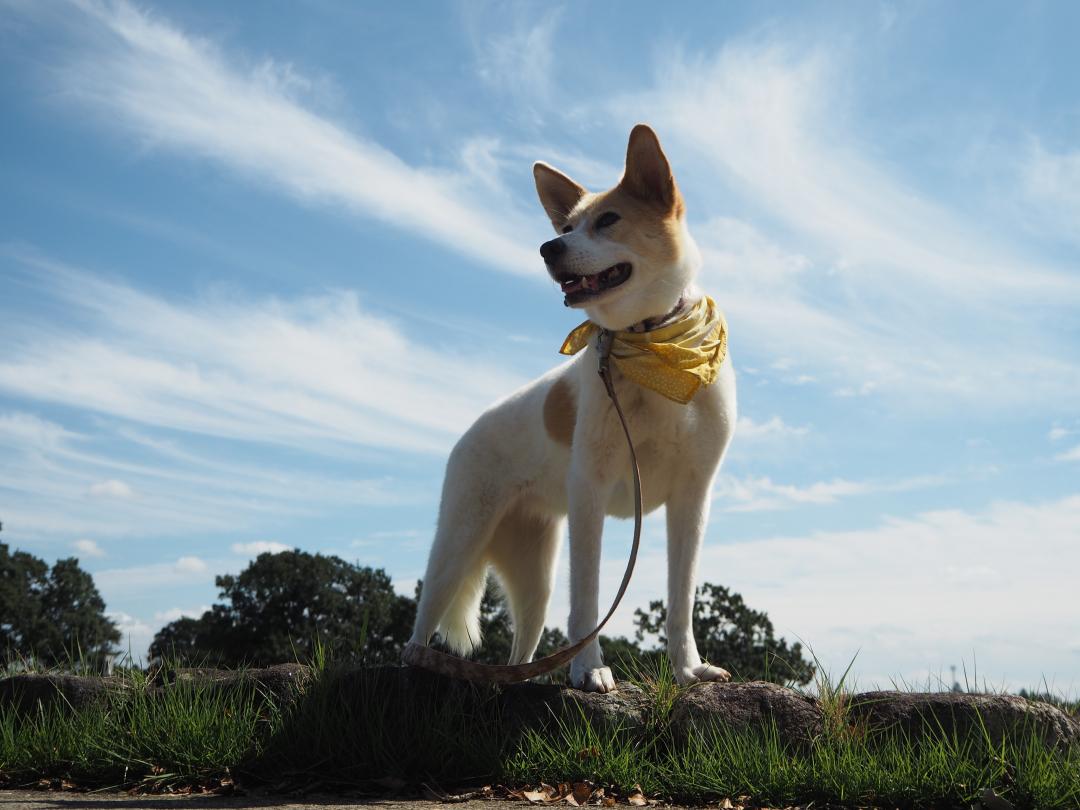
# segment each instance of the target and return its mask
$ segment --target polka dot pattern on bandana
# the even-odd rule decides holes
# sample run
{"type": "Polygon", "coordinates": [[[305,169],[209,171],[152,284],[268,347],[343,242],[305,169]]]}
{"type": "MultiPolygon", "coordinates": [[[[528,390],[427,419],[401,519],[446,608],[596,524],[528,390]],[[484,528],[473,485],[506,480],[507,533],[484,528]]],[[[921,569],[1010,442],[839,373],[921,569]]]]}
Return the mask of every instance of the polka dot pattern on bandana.
{"type": "MultiPolygon", "coordinates": [[[[621,373],[629,379],[674,401],[687,404],[701,386],[710,384],[716,380],[727,352],[727,326],[723,315],[710,297],[705,296],[679,320],[654,330],[643,332],[620,331],[615,333],[611,355],[613,361],[621,373]]],[[[601,328],[587,320],[570,333],[560,349],[561,354],[571,355],[580,352],[601,328]]]]}

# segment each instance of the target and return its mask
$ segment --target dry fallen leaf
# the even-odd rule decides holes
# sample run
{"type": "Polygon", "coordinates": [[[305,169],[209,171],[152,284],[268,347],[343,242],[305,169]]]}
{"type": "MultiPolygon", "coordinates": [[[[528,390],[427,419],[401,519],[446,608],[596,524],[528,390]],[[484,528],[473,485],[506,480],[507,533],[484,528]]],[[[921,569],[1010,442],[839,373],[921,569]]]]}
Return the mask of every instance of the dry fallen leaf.
{"type": "Polygon", "coordinates": [[[651,802],[644,796],[639,785],[635,784],[633,789],[628,798],[629,804],[636,806],[646,806],[651,802]]]}
{"type": "Polygon", "coordinates": [[[586,780],[581,782],[575,782],[568,797],[568,803],[580,806],[587,804],[593,792],[594,785],[586,780]]]}

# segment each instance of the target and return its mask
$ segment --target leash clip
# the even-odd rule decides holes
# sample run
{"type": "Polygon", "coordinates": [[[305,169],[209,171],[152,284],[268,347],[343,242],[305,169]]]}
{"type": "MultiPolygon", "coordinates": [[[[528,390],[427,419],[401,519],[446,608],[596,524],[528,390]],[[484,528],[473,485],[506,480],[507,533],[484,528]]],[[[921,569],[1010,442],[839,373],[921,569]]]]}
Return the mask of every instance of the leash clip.
{"type": "Polygon", "coordinates": [[[612,348],[614,337],[614,331],[606,329],[600,329],[597,341],[598,363],[598,372],[601,377],[606,379],[609,369],[609,360],[612,348]]]}

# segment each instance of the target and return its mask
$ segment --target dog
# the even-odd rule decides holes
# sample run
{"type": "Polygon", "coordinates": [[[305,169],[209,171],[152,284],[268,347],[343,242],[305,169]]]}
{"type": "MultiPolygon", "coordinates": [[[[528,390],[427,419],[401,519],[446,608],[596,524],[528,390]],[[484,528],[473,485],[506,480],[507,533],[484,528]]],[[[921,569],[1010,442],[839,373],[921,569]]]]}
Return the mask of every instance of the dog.
{"type": "MultiPolygon", "coordinates": [[[[539,248],[549,274],[559,284],[566,306],[585,311],[589,320],[568,338],[563,353],[583,352],[486,410],[458,441],[448,460],[436,530],[419,601],[412,642],[426,646],[437,631],[453,651],[465,655],[480,642],[479,609],[489,568],[493,568],[505,592],[514,628],[510,664],[531,661],[540,639],[553,586],[565,520],[569,526],[570,580],[569,637],[573,642],[588,635],[597,624],[601,539],[604,516],[632,517],[634,497],[628,450],[611,402],[597,373],[597,350],[589,336],[598,329],[614,330],[625,342],[622,360],[616,349],[613,377],[639,456],[645,512],[666,505],[668,566],[667,651],[678,683],[729,679],[726,670],[701,660],[692,631],[696,563],[709,512],[712,483],[732,437],[736,420],[735,374],[726,350],[726,325],[694,283],[701,263],[700,253],[687,228],[684,202],[655,132],[641,123],[630,133],[623,175],[614,189],[593,194],[554,167],[539,161],[532,167],[539,199],[558,235],[539,248]],[[693,380],[682,369],[695,354],[704,356],[693,380]],[[677,331],[681,344],[652,339],[677,331]],[[689,333],[681,325],[693,321],[701,328],[689,333]]],[[[571,661],[570,682],[576,688],[603,693],[616,687],[596,639],[571,661]]]]}

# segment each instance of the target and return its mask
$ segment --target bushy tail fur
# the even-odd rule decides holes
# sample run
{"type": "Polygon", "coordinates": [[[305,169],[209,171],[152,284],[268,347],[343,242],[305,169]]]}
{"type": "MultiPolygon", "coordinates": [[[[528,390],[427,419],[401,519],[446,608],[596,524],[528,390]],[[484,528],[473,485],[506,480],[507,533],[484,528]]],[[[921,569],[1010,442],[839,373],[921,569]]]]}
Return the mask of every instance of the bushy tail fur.
{"type": "Polygon", "coordinates": [[[488,566],[484,563],[467,573],[456,585],[456,594],[438,623],[438,632],[447,646],[459,655],[467,655],[481,643],[480,605],[485,590],[488,571],[488,566]]]}

